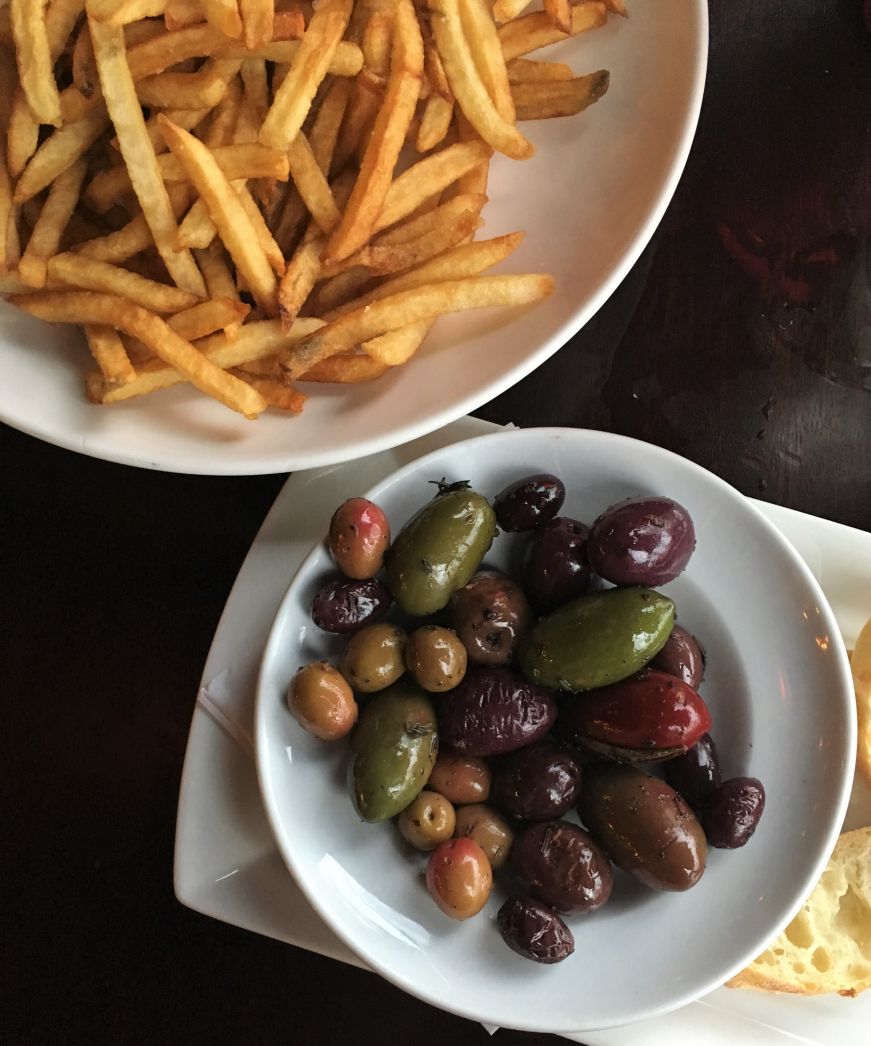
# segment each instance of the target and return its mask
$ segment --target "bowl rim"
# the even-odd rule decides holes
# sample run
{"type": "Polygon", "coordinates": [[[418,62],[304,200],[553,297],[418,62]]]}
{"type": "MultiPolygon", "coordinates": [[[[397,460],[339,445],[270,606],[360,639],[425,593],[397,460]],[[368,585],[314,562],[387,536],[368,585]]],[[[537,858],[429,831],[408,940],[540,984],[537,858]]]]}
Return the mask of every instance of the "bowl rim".
{"type": "MultiPolygon", "coordinates": [[[[838,640],[830,646],[845,728],[835,740],[840,743],[840,762],[843,768],[830,825],[824,836],[817,860],[811,867],[787,912],[769,929],[761,945],[754,945],[741,959],[730,964],[722,976],[702,986],[681,993],[661,1005],[647,1007],[625,1019],[583,1026],[536,1022],[520,1023],[512,1020],[510,1027],[518,1031],[564,1035],[632,1024],[679,1009],[726,983],[767,947],[795,917],[824,870],[837,841],[849,803],[855,771],[857,736],[857,714],[848,655],[833,611],[817,579],[792,544],[745,495],[717,475],[694,462],[662,447],[629,437],[600,430],[557,427],[513,428],[472,437],[434,450],[388,474],[361,496],[377,498],[385,488],[400,485],[411,475],[425,470],[429,463],[445,454],[465,448],[477,449],[488,444],[528,438],[531,433],[540,438],[559,440],[576,439],[622,446],[628,454],[640,452],[670,462],[726,493],[732,500],[740,502],[785,555],[818,605],[824,627],[838,640]]],[[[297,580],[306,574],[325,548],[325,535],[312,546],[290,580],[272,622],[258,670],[255,709],[255,763],[258,785],[267,818],[283,861],[314,910],[367,967],[398,988],[428,1004],[473,1021],[502,1026],[497,1015],[478,1013],[466,1006],[437,1000],[421,991],[415,982],[366,953],[346,935],[340,922],[309,888],[306,876],[300,873],[293,852],[283,844],[277,802],[264,766],[269,739],[266,730],[265,704],[270,698],[267,677],[278,641],[278,623],[283,617],[297,580]]]]}

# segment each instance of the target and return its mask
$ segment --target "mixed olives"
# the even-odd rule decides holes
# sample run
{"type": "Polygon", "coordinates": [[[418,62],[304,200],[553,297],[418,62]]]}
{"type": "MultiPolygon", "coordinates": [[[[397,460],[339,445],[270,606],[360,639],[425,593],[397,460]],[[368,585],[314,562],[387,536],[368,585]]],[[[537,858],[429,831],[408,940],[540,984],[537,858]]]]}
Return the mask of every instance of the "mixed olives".
{"type": "Polygon", "coordinates": [[[569,921],[604,906],[626,875],[658,891],[684,891],[701,880],[712,848],[735,849],[750,841],[765,808],[765,789],[755,777],[723,778],[713,738],[713,718],[701,692],[707,656],[698,638],[676,621],[676,602],[658,589],[685,570],[695,547],[695,530],[687,508],[666,497],[634,497],[610,506],[590,525],[561,513],[567,493],[559,477],[541,472],[511,481],[490,501],[467,481],[438,480],[438,492],[391,538],[390,523],[378,504],[354,497],[335,510],[327,544],[340,575],[326,579],[312,600],[311,617],[318,629],[348,638],[337,667],[321,660],[300,668],[289,684],[288,705],[302,727],[324,742],[351,736],[350,792],[360,818],[374,823],[393,819],[409,850],[427,855],[425,884],[438,909],[455,920],[471,918],[487,905],[497,871],[510,896],[500,906],[495,924],[507,945],[519,955],[546,965],[564,960],[575,950],[569,921]],[[522,565],[518,577],[485,568],[483,561],[497,537],[514,545],[508,560],[522,565]]]}

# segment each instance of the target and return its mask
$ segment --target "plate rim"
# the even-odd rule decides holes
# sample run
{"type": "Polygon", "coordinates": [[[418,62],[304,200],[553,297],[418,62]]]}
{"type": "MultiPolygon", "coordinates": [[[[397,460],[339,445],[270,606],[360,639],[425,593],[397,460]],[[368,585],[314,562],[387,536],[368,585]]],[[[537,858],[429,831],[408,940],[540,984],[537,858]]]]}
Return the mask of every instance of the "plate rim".
{"type": "MultiPolygon", "coordinates": [[[[366,495],[388,483],[400,483],[416,469],[425,469],[430,461],[446,451],[496,440],[521,439],[531,433],[553,439],[589,438],[622,444],[628,453],[637,447],[681,466],[737,496],[788,559],[816,601],[827,630],[839,639],[833,646],[834,667],[839,678],[838,695],[844,708],[846,729],[838,737],[844,769],[835,804],[835,814],[816,861],[806,879],[806,888],[766,937],[758,952],[768,946],[798,913],[814,883],[820,878],[837,841],[850,799],[855,771],[857,734],[857,716],[849,661],[833,609],[822,587],[800,553],[761,509],[750,499],[720,477],[692,461],[662,447],[619,434],[599,430],[557,427],[543,427],[500,431],[464,439],[429,452],[386,475],[366,495]]],[[[341,925],[310,891],[304,876],[297,874],[296,863],[282,843],[275,800],[263,765],[266,759],[266,672],[278,641],[278,622],[284,614],[294,580],[307,569],[322,548],[322,541],[316,543],[303,558],[288,584],[269,630],[258,671],[254,714],[255,768],[262,804],[279,853],[305,898],[328,927],[363,964],[396,987],[425,1002],[469,1020],[532,1033],[557,1034],[576,1034],[630,1025],[681,1009],[726,983],[756,956],[757,948],[731,965],[723,978],[681,995],[675,1001],[646,1009],[630,1019],[615,1019],[605,1024],[516,1023],[503,1024],[498,1015],[476,1013],[464,1007],[433,1000],[408,980],[355,945],[344,933],[341,925]]]]}

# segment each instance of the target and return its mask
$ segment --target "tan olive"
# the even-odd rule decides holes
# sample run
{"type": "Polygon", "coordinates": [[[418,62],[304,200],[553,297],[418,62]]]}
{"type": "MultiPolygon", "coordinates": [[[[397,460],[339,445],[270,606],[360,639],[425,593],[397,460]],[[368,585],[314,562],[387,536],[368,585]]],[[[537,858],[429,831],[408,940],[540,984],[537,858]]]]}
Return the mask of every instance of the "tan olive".
{"type": "Polygon", "coordinates": [[[463,837],[443,842],[434,850],[429,859],[426,875],[427,886],[431,895],[441,910],[452,918],[462,920],[472,917],[484,907],[492,890],[493,880],[492,869],[485,853],[472,839],[463,837]]]}
{"type": "Polygon", "coordinates": [[[429,692],[443,692],[455,688],[463,679],[467,665],[467,652],[454,631],[440,626],[429,625],[418,629],[409,636],[405,650],[405,660],[409,671],[420,686],[429,692]]]}
{"type": "Polygon", "coordinates": [[[404,839],[415,848],[421,851],[429,851],[453,836],[456,819],[454,808],[448,800],[436,792],[424,790],[417,797],[398,817],[398,828],[404,839]]]}
{"type": "Polygon", "coordinates": [[[490,767],[483,759],[448,750],[441,750],[429,778],[429,786],[455,804],[483,803],[489,796],[492,778],[490,767]]]}
{"type": "Polygon", "coordinates": [[[405,672],[404,652],[407,636],[403,629],[395,625],[384,623],[378,623],[363,628],[352,637],[345,650],[340,667],[342,675],[361,693],[372,693],[382,690],[396,682],[405,672]]]}
{"type": "Polygon", "coordinates": [[[486,855],[492,868],[497,869],[504,864],[510,852],[515,833],[508,820],[491,807],[484,804],[463,806],[456,815],[455,837],[465,837],[470,838],[477,843],[486,855]]]}
{"type": "Polygon", "coordinates": [[[357,722],[358,708],[351,687],[336,668],[326,662],[312,662],[298,671],[291,682],[288,694],[288,704],[291,711],[306,731],[323,740],[335,740],[346,736],[357,722]]]}

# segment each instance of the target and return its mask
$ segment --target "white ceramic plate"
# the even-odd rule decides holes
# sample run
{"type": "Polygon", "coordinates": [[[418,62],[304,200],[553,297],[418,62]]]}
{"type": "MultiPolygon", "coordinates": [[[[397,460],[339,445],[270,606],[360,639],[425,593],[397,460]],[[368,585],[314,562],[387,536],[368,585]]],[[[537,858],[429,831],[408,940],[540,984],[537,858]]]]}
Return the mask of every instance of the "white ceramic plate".
{"type": "MultiPolygon", "coordinates": [[[[482,916],[465,924],[452,924],[431,904],[417,873],[422,862],[403,847],[390,827],[361,824],[351,806],[345,786],[347,747],[325,747],[304,734],[286,710],[283,694],[296,667],[317,657],[335,656],[341,644],[311,626],[308,610],[313,591],[332,566],[322,543],[306,559],[279,610],[265,653],[258,691],[256,738],[260,787],[280,851],[308,899],[332,929],[370,966],[404,989],[438,1006],[487,1023],[546,1032],[575,1032],[627,1023],[681,1006],[720,984],[754,957],[788,922],[815,881],[834,844],[850,794],[855,742],[855,712],[847,663],[833,616],[818,585],[795,551],[748,501],[713,475],[658,448],[604,433],[554,429],[502,433],[455,445],[423,458],[383,481],[371,493],[397,528],[420,505],[432,477],[468,478],[489,497],[516,476],[547,469],[563,477],[569,492],[563,512],[587,520],[622,496],[665,492],[687,506],[695,521],[699,543],[688,571],[666,589],[676,600],[681,621],[702,638],[711,656],[703,693],[710,705],[725,773],[760,776],[769,795],[764,820],[749,846],[738,853],[713,851],[702,883],[686,894],[653,895],[622,879],[614,901],[588,919],[573,922],[579,948],[573,958],[553,968],[539,968],[505,949],[492,923],[503,894],[496,892],[482,916]]],[[[502,538],[486,561],[499,565],[512,539],[502,538]]]]}
{"type": "Polygon", "coordinates": [[[0,302],[0,420],[55,444],[108,460],[183,473],[256,474],[317,467],[370,454],[436,429],[495,397],[559,349],[605,302],[640,254],[660,220],[685,163],[701,103],[707,52],[707,10],[703,0],[634,0],[630,19],[611,18],[607,26],[550,49],[548,57],[568,60],[579,73],[608,67],[612,85],[603,100],[579,117],[525,125],[538,150],[534,158],[521,164],[498,156],[493,164],[482,238],[520,228],[527,231],[526,240],[502,271],[549,271],[557,278],[557,292],[548,301],[526,310],[493,310],[440,320],[417,360],[369,386],[313,387],[303,416],[290,419],[270,411],[253,425],[189,389],[179,388],[107,409],[90,406],[83,396],[83,375],[91,365],[80,335],[28,319],[0,302]]]}

